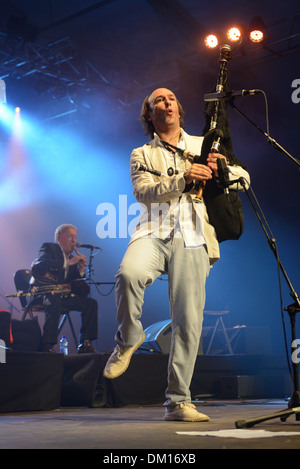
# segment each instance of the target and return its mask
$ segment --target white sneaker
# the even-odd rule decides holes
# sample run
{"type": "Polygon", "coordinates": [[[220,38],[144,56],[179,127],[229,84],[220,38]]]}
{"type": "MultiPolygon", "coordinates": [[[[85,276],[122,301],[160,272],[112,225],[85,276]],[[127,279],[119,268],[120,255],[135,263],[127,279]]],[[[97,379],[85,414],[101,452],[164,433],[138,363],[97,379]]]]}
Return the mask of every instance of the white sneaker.
{"type": "Polygon", "coordinates": [[[164,420],[169,421],[175,421],[196,422],[206,422],[210,420],[210,418],[204,414],[198,412],[193,404],[189,402],[185,402],[175,406],[171,407],[167,407],[165,413],[164,420]]]}
{"type": "Polygon", "coordinates": [[[133,354],[145,340],[145,334],[144,332],[141,338],[134,346],[130,347],[122,347],[117,345],[114,350],[107,362],[103,372],[104,377],[109,379],[113,379],[118,377],[126,371],[130,363],[131,358],[133,354]]]}

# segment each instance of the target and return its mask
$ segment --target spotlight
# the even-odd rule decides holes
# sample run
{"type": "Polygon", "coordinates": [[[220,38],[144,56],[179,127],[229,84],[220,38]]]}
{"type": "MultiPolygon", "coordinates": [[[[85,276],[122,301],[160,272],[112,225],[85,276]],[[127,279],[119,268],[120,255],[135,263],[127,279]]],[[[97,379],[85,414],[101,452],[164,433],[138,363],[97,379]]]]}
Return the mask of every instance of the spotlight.
{"type": "Polygon", "coordinates": [[[233,27],[231,27],[227,32],[227,37],[230,41],[235,42],[239,41],[241,39],[242,33],[240,28],[235,26],[233,27]]]}
{"type": "Polygon", "coordinates": [[[218,43],[218,39],[216,35],[212,34],[206,36],[204,41],[207,48],[213,48],[217,47],[218,43]]]}
{"type": "Polygon", "coordinates": [[[21,110],[20,107],[16,107],[15,109],[15,113],[18,114],[22,111],[21,110]]]}
{"type": "Polygon", "coordinates": [[[256,43],[261,42],[263,41],[264,37],[263,31],[259,30],[251,30],[249,36],[251,41],[256,43]]]}
{"type": "Polygon", "coordinates": [[[250,24],[249,32],[249,36],[251,41],[257,43],[261,42],[264,40],[265,32],[265,28],[266,30],[263,20],[259,17],[254,17],[250,24]]]}

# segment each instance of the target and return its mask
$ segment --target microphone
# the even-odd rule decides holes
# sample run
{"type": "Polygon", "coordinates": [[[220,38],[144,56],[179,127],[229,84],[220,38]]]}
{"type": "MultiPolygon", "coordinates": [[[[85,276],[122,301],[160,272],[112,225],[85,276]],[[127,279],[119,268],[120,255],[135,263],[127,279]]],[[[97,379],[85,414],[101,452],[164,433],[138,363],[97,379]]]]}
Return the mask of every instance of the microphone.
{"type": "Polygon", "coordinates": [[[98,249],[103,250],[99,247],[90,245],[91,244],[85,244],[78,242],[76,243],[76,247],[83,248],[94,249],[98,249]]]}
{"type": "Polygon", "coordinates": [[[244,89],[235,91],[233,90],[225,92],[218,92],[206,94],[204,96],[204,101],[207,102],[216,101],[224,99],[224,100],[228,100],[232,98],[242,96],[255,95],[261,92],[261,90],[257,89],[248,90],[244,89]]]}
{"type": "Polygon", "coordinates": [[[227,196],[229,194],[229,190],[228,188],[230,184],[228,167],[224,159],[222,158],[218,158],[217,161],[218,170],[218,174],[219,178],[218,183],[223,189],[224,187],[224,192],[227,196]]]}

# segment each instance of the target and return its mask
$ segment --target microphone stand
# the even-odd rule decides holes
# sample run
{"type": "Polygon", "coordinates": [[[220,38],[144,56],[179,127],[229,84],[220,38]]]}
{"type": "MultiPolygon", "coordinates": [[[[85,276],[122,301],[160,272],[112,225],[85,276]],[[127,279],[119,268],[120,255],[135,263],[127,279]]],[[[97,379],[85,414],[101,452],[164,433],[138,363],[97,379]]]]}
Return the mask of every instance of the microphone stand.
{"type": "Polygon", "coordinates": [[[256,124],[247,116],[240,110],[235,106],[234,102],[234,98],[232,98],[229,102],[230,106],[239,114],[243,117],[249,122],[260,132],[268,139],[268,143],[272,145],[275,149],[279,151],[285,155],[290,159],[300,168],[300,160],[299,160],[295,158],[289,153],[280,145],[276,142],[276,140],[271,137],[256,124]]]}
{"type": "MultiPolygon", "coordinates": [[[[290,291],[290,295],[293,299],[294,303],[283,309],[289,313],[291,330],[292,350],[296,339],[296,332],[295,328],[296,320],[296,313],[300,311],[300,302],[299,297],[293,286],[279,257],[275,239],[268,225],[265,217],[251,188],[250,188],[257,206],[257,209],[246,188],[246,182],[242,177],[238,180],[244,188],[246,194],[266,237],[270,248],[275,256],[278,266],[282,273],[286,281],[290,291]]],[[[300,421],[300,395],[298,369],[299,364],[292,360],[293,378],[293,382],[294,390],[288,402],[288,408],[278,412],[253,419],[247,420],[240,420],[235,422],[236,428],[249,428],[259,423],[272,419],[279,418],[284,421],[291,415],[295,414],[296,421],[300,421]]],[[[300,161],[295,158],[266,133],[260,128],[234,105],[233,100],[231,100],[231,106],[258,130],[268,138],[268,142],[275,148],[287,156],[300,168],[300,161]]]]}
{"type": "Polygon", "coordinates": [[[90,288],[89,297],[91,297],[91,290],[92,276],[93,272],[92,265],[94,255],[93,254],[94,248],[92,247],[90,247],[90,251],[88,267],[87,266],[88,275],[88,279],[87,277],[88,284],[90,288]]]}
{"type": "Polygon", "coordinates": [[[94,255],[93,253],[95,248],[93,246],[89,246],[90,252],[89,258],[89,262],[87,268],[88,275],[87,280],[86,278],[88,284],[90,287],[90,291],[89,295],[91,298],[91,285],[97,286],[102,285],[115,285],[115,282],[96,282],[92,279],[92,275],[94,272],[92,268],[92,264],[94,255]]]}
{"type": "Polygon", "coordinates": [[[98,282],[95,282],[92,277],[93,273],[94,273],[92,263],[93,263],[94,253],[95,248],[93,246],[89,246],[90,251],[89,260],[87,268],[88,275],[86,279],[90,289],[89,297],[91,297],[91,285],[98,285],[98,282]]]}

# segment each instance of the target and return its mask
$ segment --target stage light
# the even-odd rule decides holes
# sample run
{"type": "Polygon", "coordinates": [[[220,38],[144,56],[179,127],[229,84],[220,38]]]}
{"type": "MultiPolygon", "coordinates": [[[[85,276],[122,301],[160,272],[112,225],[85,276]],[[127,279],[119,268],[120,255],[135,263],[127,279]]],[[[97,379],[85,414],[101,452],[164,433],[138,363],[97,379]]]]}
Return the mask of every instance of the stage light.
{"type": "Polygon", "coordinates": [[[14,122],[16,114],[15,113],[13,108],[5,104],[1,103],[0,106],[0,126],[4,128],[7,132],[10,132],[14,122]]]}
{"type": "Polygon", "coordinates": [[[251,30],[249,36],[251,41],[257,43],[262,42],[264,38],[264,36],[263,31],[259,30],[251,30]]]}
{"type": "Polygon", "coordinates": [[[263,41],[265,37],[265,31],[266,29],[263,21],[260,17],[256,17],[251,21],[249,29],[249,37],[252,42],[258,43],[263,41]]]}
{"type": "Polygon", "coordinates": [[[21,111],[20,107],[16,107],[15,110],[16,114],[19,114],[21,111]]]}
{"type": "Polygon", "coordinates": [[[241,39],[242,33],[240,28],[236,27],[231,27],[227,32],[227,37],[230,41],[235,42],[239,41],[241,39]]]}
{"type": "Polygon", "coordinates": [[[218,46],[218,39],[216,35],[212,34],[211,34],[207,36],[206,35],[204,43],[205,42],[206,47],[210,48],[214,48],[218,46]]]}

